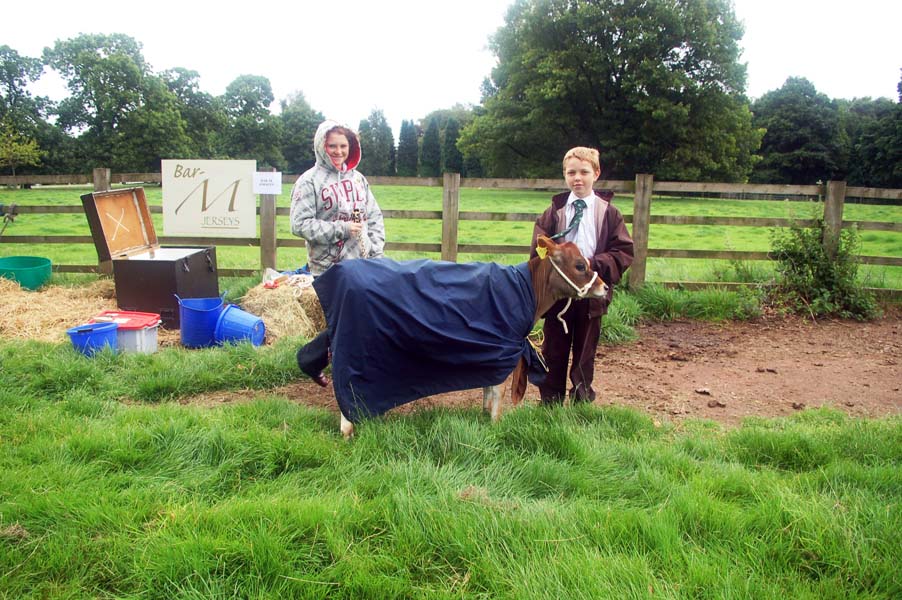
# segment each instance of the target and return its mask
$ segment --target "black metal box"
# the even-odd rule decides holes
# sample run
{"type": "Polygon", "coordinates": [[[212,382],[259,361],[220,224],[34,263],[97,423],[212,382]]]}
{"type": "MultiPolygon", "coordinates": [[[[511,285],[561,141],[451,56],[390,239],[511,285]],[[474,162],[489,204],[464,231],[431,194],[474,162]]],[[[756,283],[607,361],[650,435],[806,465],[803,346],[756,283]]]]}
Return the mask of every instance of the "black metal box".
{"type": "Polygon", "coordinates": [[[215,246],[197,247],[159,247],[143,188],[126,188],[112,191],[83,194],[81,198],[101,265],[111,261],[115,285],[117,304],[120,310],[159,313],[164,327],[178,328],[180,323],[178,298],[217,297],[219,293],[215,246]]]}

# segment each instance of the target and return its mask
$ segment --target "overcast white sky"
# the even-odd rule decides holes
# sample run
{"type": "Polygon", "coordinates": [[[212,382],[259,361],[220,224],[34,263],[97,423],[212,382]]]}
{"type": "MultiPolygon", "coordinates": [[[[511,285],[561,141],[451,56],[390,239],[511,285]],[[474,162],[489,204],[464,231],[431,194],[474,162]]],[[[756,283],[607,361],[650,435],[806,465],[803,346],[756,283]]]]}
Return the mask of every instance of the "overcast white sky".
{"type": "MultiPolygon", "coordinates": [[[[126,33],[142,43],[144,56],[156,73],[175,66],[199,71],[201,88],[214,95],[222,94],[228,84],[243,73],[268,77],[277,102],[300,90],[314,109],[355,128],[375,108],[382,109],[397,136],[402,120],[419,120],[433,110],[480,102],[480,85],[495,63],[487,47],[489,36],[503,24],[506,11],[513,0],[414,0],[270,1],[258,5],[162,0],[146,3],[99,0],[52,0],[42,3],[10,2],[2,9],[3,25],[0,42],[27,56],[39,57],[44,47],[82,33],[126,33]]],[[[812,81],[818,90],[832,98],[887,97],[896,100],[902,62],[902,3],[897,0],[735,0],[737,16],[746,24],[742,60],[748,64],[748,95],[753,99],[781,86],[788,76],[803,76],[812,81]]],[[[33,91],[57,99],[65,96],[65,89],[50,72],[33,91]]]]}

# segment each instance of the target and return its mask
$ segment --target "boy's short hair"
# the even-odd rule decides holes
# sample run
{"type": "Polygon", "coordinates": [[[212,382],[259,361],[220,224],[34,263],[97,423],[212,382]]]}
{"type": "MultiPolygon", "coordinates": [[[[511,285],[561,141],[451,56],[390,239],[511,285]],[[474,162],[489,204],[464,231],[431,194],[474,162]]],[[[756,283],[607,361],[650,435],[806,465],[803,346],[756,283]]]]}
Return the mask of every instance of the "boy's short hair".
{"type": "Polygon", "coordinates": [[[596,172],[600,171],[600,159],[598,150],[587,147],[574,147],[567,152],[562,162],[562,167],[566,169],[566,162],[571,158],[576,158],[590,163],[596,172]]]}

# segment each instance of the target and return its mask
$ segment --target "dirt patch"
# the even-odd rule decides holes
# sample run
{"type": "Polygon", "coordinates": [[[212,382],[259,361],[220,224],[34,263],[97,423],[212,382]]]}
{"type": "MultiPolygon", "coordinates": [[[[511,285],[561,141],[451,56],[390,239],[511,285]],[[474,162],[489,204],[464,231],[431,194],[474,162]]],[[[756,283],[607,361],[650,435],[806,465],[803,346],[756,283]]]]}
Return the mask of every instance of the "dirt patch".
{"type": "Polygon", "coordinates": [[[742,323],[716,324],[693,322],[656,323],[642,326],[638,343],[603,350],[595,380],[602,382],[601,403],[627,405],[642,409],[661,419],[706,418],[734,426],[747,416],[786,416],[801,409],[828,406],[855,416],[872,417],[900,414],[902,407],[902,325],[896,316],[873,322],[823,321],[816,323],[795,318],[742,323]]]}
{"type": "MultiPolygon", "coordinates": [[[[628,406],[647,412],[658,422],[703,418],[734,426],[748,416],[772,417],[789,415],[804,408],[831,407],[857,417],[879,417],[902,414],[902,322],[897,311],[882,319],[868,323],[835,320],[811,321],[795,318],[771,318],[750,322],[716,324],[694,321],[641,324],[637,329],[639,340],[629,344],[600,347],[596,364],[596,404],[628,406]]],[[[306,405],[337,410],[332,389],[322,389],[304,378],[293,384],[271,391],[306,405]]],[[[482,390],[469,390],[429,397],[397,410],[428,406],[481,407],[482,390]]],[[[246,400],[259,395],[260,391],[245,391],[185,400],[210,405],[246,400]]],[[[539,392],[530,385],[526,400],[535,402],[539,392]]]]}

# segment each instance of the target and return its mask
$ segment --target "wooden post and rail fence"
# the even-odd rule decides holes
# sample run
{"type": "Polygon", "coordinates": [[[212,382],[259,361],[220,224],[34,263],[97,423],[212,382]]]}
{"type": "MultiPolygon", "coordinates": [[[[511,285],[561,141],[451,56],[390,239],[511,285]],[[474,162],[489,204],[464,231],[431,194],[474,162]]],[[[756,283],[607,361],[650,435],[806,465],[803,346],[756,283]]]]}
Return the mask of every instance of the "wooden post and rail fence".
{"type": "MultiPolygon", "coordinates": [[[[634,181],[622,180],[599,181],[595,186],[634,196],[633,214],[624,216],[631,227],[636,257],[628,272],[630,287],[637,288],[645,283],[647,259],[654,257],[667,258],[741,260],[772,260],[768,252],[649,248],[649,227],[654,224],[764,227],[775,228],[813,225],[815,221],[778,218],[755,218],[653,215],[651,211],[653,194],[716,194],[744,197],[823,197],[826,232],[823,242],[828,253],[836,253],[842,228],[854,226],[863,231],[869,230],[902,232],[902,222],[842,220],[846,197],[877,201],[902,202],[902,189],[847,187],[843,181],[830,181],[825,184],[801,185],[659,182],[650,174],[637,174],[634,181]]],[[[442,221],[441,243],[411,243],[386,241],[386,250],[439,254],[442,260],[456,261],[459,254],[486,253],[528,255],[529,245],[503,245],[459,244],[458,227],[461,220],[473,220],[533,222],[538,215],[527,213],[460,212],[461,187],[559,191],[562,185],[559,179],[463,179],[457,173],[446,173],[443,178],[367,177],[371,185],[442,186],[442,211],[406,210],[383,210],[385,219],[438,219],[442,221]]],[[[159,237],[160,244],[185,246],[191,245],[258,246],[260,250],[260,269],[219,269],[222,276],[255,276],[265,267],[276,269],[278,248],[303,247],[304,241],[297,238],[277,238],[276,218],[289,216],[289,207],[277,207],[275,195],[261,195],[258,210],[260,217],[260,238],[159,237]]],[[[137,173],[113,174],[107,168],[97,168],[92,175],[59,175],[0,177],[0,185],[31,184],[93,184],[94,191],[106,191],[115,183],[161,183],[161,173],[137,173]]],[[[45,244],[93,244],[92,236],[22,236],[0,235],[0,243],[45,244]]],[[[16,214],[82,213],[81,204],[69,206],[18,206],[11,210],[16,214]]],[[[902,266],[902,257],[860,256],[861,264],[902,266]]],[[[97,265],[53,265],[58,272],[100,272],[97,265]]],[[[665,285],[677,285],[687,288],[742,285],[737,284],[694,282],[656,282],[665,285]]],[[[878,290],[883,294],[896,298],[902,297],[902,290],[878,290]]],[[[298,175],[286,175],[282,183],[294,183],[298,175]]],[[[151,213],[161,213],[162,207],[150,206],[151,213]]]]}

